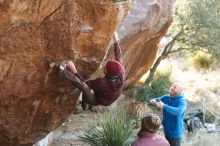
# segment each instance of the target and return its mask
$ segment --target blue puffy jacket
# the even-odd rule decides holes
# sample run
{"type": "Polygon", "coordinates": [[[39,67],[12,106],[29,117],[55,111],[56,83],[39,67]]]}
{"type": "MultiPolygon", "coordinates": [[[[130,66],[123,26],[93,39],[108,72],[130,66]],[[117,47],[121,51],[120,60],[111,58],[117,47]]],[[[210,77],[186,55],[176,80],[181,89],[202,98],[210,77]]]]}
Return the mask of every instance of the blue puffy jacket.
{"type": "Polygon", "coordinates": [[[170,95],[165,95],[159,98],[156,98],[156,101],[160,101],[160,100],[164,103],[163,110],[163,119],[162,123],[164,128],[165,136],[169,138],[181,138],[183,133],[183,128],[184,130],[183,124],[184,112],[186,108],[187,104],[183,93],[181,93],[174,97],[170,97],[170,95]]]}

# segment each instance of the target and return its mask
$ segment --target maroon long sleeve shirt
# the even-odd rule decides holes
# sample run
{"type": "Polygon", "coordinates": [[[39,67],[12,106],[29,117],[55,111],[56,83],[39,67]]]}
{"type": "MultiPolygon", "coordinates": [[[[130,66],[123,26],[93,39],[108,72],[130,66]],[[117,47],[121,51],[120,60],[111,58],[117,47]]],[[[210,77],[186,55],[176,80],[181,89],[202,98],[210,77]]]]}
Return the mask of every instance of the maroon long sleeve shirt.
{"type": "MultiPolygon", "coordinates": [[[[123,64],[122,66],[122,70],[119,76],[115,77],[114,79],[107,76],[106,76],[102,78],[98,78],[94,80],[89,80],[86,82],[91,89],[93,90],[98,104],[101,105],[108,106],[112,104],[119,96],[121,94],[123,85],[125,78],[125,70],[123,64]]],[[[114,46],[115,60],[121,63],[122,59],[121,49],[118,43],[116,42],[115,41],[114,46]]]]}

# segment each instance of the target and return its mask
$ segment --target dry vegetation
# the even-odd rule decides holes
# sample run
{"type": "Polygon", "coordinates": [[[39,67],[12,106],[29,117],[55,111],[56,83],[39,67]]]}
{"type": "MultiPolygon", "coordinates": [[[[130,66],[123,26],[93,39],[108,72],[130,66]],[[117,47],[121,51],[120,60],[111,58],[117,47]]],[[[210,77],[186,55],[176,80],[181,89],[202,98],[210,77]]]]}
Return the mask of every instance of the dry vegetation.
{"type": "MultiPolygon", "coordinates": [[[[175,59],[171,65],[169,61],[165,62],[160,66],[160,70],[167,69],[172,69],[172,73],[173,72],[171,76],[173,81],[177,81],[183,83],[185,88],[185,94],[188,101],[188,107],[187,112],[188,112],[194,109],[201,108],[202,104],[201,103],[201,99],[203,99],[205,104],[208,108],[212,107],[211,110],[216,112],[219,117],[220,113],[220,103],[219,99],[220,93],[220,75],[219,77],[220,70],[218,65],[214,69],[207,72],[199,72],[194,69],[191,64],[187,64],[187,62],[183,59],[175,59]]],[[[79,141],[79,140],[76,136],[82,130],[90,125],[94,125],[99,117],[104,113],[97,113],[87,111],[77,115],[71,115],[65,124],[61,126],[54,131],[54,140],[51,146],[88,146],[83,142],[79,141]]],[[[183,146],[219,146],[220,141],[219,136],[220,136],[220,132],[210,133],[207,134],[205,131],[201,131],[195,134],[187,134],[183,140],[183,146]]],[[[124,98],[118,102],[125,105],[133,100],[130,98],[124,98]]],[[[218,120],[215,124],[216,124],[218,129],[219,125],[218,120]]],[[[98,111],[104,111],[102,109],[98,111]]]]}

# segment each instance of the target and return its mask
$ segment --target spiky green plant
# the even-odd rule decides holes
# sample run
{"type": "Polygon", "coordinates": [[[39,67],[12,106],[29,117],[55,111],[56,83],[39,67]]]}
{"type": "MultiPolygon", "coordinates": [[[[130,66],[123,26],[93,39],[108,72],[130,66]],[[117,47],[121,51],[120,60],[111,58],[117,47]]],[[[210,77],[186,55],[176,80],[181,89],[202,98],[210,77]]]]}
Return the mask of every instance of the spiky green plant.
{"type": "Polygon", "coordinates": [[[134,121],[128,118],[125,113],[119,113],[113,112],[106,115],[99,120],[97,125],[87,129],[85,131],[83,134],[78,136],[81,140],[91,145],[92,146],[129,146],[134,139],[136,134],[135,135],[134,126],[134,121]]]}

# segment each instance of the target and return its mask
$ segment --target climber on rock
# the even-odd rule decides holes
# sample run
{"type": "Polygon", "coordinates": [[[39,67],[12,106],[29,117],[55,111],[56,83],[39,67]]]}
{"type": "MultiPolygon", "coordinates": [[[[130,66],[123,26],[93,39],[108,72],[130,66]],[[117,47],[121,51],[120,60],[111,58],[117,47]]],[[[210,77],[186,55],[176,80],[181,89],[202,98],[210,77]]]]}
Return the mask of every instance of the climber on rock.
{"type": "Polygon", "coordinates": [[[90,105],[95,106],[99,105],[108,106],[110,105],[118,98],[122,91],[123,85],[125,78],[125,69],[122,63],[122,59],[121,48],[119,47],[118,38],[118,34],[114,32],[114,46],[115,60],[109,60],[106,64],[104,70],[104,77],[102,77],[92,80],[85,81],[82,77],[78,72],[76,68],[74,63],[71,61],[69,61],[64,64],[59,64],[54,62],[50,62],[49,65],[52,68],[64,74],[65,79],[66,79],[73,83],[78,89],[82,91],[83,95],[82,97],[82,101],[90,105]]]}

